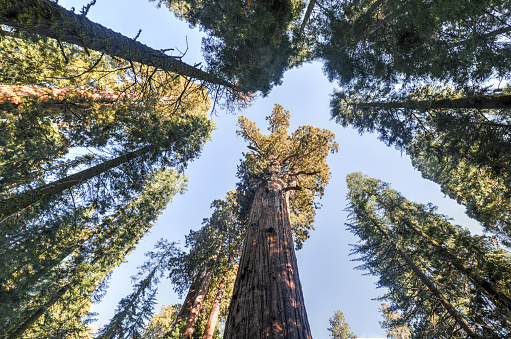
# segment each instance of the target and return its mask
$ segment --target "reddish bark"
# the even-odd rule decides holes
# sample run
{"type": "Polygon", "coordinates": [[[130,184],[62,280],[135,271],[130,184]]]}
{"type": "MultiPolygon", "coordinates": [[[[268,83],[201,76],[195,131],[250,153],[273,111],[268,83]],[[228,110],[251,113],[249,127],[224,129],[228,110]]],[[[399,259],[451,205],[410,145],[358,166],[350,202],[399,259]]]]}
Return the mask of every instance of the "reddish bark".
{"type": "Polygon", "coordinates": [[[306,338],[312,338],[306,313],[295,252],[290,220],[288,194],[284,190],[284,182],[276,177],[280,169],[270,168],[273,178],[259,186],[255,194],[250,213],[246,237],[235,284],[224,335],[224,339],[291,338],[299,339],[306,338]]]}
{"type": "Polygon", "coordinates": [[[203,303],[213,276],[213,270],[208,270],[205,275],[194,299],[193,305],[188,316],[187,323],[183,335],[184,338],[189,338],[191,339],[195,328],[195,325],[198,319],[200,311],[201,311],[203,303]]]}
{"type": "MultiPolygon", "coordinates": [[[[137,95],[132,93],[123,93],[111,91],[90,91],[79,89],[46,87],[28,86],[0,85],[0,104],[2,103],[9,102],[15,105],[19,105],[24,97],[38,97],[42,102],[55,103],[63,103],[69,95],[78,95],[83,98],[102,103],[114,103],[126,97],[132,100],[137,100],[137,95]]],[[[171,96],[160,97],[160,101],[171,101],[173,100],[171,96]]]]}

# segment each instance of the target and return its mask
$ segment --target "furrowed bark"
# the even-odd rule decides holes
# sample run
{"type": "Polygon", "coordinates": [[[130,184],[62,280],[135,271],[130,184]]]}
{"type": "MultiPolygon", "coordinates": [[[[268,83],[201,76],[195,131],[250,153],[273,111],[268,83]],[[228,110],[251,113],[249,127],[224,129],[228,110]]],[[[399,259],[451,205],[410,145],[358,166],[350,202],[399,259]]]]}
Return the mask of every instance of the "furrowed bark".
{"type": "Polygon", "coordinates": [[[466,332],[469,337],[476,339],[482,339],[475,331],[468,322],[437,288],[433,282],[428,277],[413,261],[406,253],[399,248],[385,231],[375,222],[372,223],[378,230],[394,247],[403,260],[404,260],[413,272],[430,291],[433,294],[437,297],[440,303],[462,329],[466,332]]]}
{"type": "MultiPolygon", "coordinates": [[[[135,151],[130,152],[87,169],[61,179],[54,182],[0,201],[0,217],[8,217],[43,199],[48,199],[61,193],[65,190],[80,184],[85,181],[102,173],[131,160],[141,156],[156,148],[150,145],[135,151]]],[[[1,232],[8,232],[10,229],[2,229],[1,232]]]]}
{"type": "Polygon", "coordinates": [[[136,62],[211,83],[235,89],[235,86],[225,80],[187,64],[174,57],[169,56],[160,51],[151,48],[141,43],[113,31],[99,24],[92,22],[83,15],[77,15],[48,0],[0,0],[0,23],[25,31],[56,39],[108,54],[126,60],[136,62]]]}
{"type": "Polygon", "coordinates": [[[231,301],[224,335],[224,339],[252,339],[263,338],[268,339],[281,338],[308,339],[312,338],[308,322],[297,265],[291,228],[287,193],[283,192],[283,182],[273,175],[271,180],[261,184],[256,191],[250,213],[246,237],[231,301]]]}

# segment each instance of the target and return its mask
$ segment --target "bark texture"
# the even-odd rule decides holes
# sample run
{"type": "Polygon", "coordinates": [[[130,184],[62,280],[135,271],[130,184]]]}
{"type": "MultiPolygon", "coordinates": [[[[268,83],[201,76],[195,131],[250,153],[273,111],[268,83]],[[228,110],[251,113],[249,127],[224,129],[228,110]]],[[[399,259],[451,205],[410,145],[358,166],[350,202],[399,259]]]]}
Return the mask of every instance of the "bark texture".
{"type": "Polygon", "coordinates": [[[204,330],[203,339],[212,339],[213,337],[215,328],[218,321],[221,306],[223,298],[226,288],[226,279],[225,274],[221,280],[212,307],[208,321],[204,330]]]}
{"type": "MultiPolygon", "coordinates": [[[[133,100],[137,100],[137,95],[129,93],[123,93],[111,91],[89,91],[80,89],[62,88],[47,87],[27,86],[5,85],[0,85],[0,108],[2,107],[3,103],[8,102],[14,105],[19,105],[24,97],[37,97],[40,101],[50,103],[64,103],[69,95],[78,95],[83,98],[93,100],[91,101],[112,104],[126,97],[133,100]]],[[[172,101],[173,97],[168,96],[158,98],[162,101],[172,101]]]]}
{"type": "Polygon", "coordinates": [[[54,2],[47,0],[0,0],[0,23],[25,31],[56,39],[105,53],[109,55],[151,66],[193,78],[228,87],[235,88],[232,84],[224,80],[185,63],[176,58],[154,49],[91,21],[84,15],[78,15],[63,8],[54,2]]]}
{"type": "Polygon", "coordinates": [[[290,221],[289,206],[287,195],[283,189],[284,182],[276,178],[275,171],[269,170],[273,174],[271,179],[258,187],[251,208],[246,237],[231,301],[224,335],[224,339],[291,338],[297,339],[312,338],[307,318],[299,276],[290,221]]]}
{"type": "Polygon", "coordinates": [[[183,335],[184,338],[189,338],[191,339],[194,332],[195,325],[198,319],[200,311],[201,311],[203,303],[213,276],[213,270],[208,270],[205,275],[201,283],[200,287],[195,296],[194,300],[193,305],[188,316],[187,323],[183,335]]]}

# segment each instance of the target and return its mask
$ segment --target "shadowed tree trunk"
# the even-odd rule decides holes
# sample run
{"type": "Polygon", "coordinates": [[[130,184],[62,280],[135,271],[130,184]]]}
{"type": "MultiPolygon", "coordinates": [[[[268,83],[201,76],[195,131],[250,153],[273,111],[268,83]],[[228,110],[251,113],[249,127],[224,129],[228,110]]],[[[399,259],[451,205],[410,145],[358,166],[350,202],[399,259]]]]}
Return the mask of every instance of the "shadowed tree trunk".
{"type": "Polygon", "coordinates": [[[61,7],[57,3],[47,0],[11,0],[7,1],[1,0],[0,5],[0,23],[25,31],[56,39],[108,54],[122,59],[156,67],[164,70],[211,83],[233,88],[235,87],[225,80],[183,62],[158,50],[153,49],[133,39],[126,37],[88,19],[83,15],[78,15],[61,7]]]}
{"type": "Polygon", "coordinates": [[[437,109],[507,109],[511,108],[511,95],[499,95],[497,96],[478,96],[450,99],[431,100],[419,101],[402,101],[380,102],[373,102],[350,104],[360,108],[369,108],[398,109],[403,108],[420,110],[437,109]]]}
{"type": "Polygon", "coordinates": [[[246,237],[231,301],[224,335],[224,339],[291,338],[297,339],[312,338],[307,318],[298,269],[290,223],[289,203],[283,180],[277,178],[281,168],[270,167],[271,179],[261,184],[255,194],[250,213],[246,237]]]}
{"type": "MultiPolygon", "coordinates": [[[[80,184],[85,181],[113,168],[145,154],[155,149],[155,146],[150,145],[122,155],[92,167],[56,181],[17,195],[7,199],[0,200],[0,217],[7,217],[14,214],[35,203],[43,199],[48,199],[61,193],[65,190],[80,184]]],[[[10,229],[0,229],[0,232],[8,232],[10,229]]]]}

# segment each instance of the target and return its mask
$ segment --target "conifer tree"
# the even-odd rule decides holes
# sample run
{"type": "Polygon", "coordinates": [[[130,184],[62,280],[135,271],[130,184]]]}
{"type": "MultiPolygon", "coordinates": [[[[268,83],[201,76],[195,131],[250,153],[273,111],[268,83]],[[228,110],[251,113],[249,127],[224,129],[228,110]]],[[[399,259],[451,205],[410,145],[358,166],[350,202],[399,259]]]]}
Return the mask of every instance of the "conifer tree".
{"type": "Polygon", "coordinates": [[[330,337],[334,339],[354,339],[358,337],[351,332],[349,326],[346,322],[344,317],[343,312],[338,310],[334,312],[334,315],[329,319],[330,327],[327,329],[330,333],[330,337]]]}
{"type": "Polygon", "coordinates": [[[234,79],[236,83],[243,91],[252,92],[261,91],[264,95],[268,94],[272,87],[281,83],[281,79],[285,70],[302,63],[307,57],[307,52],[301,45],[296,33],[299,23],[300,15],[304,6],[302,1],[289,0],[269,1],[253,1],[247,2],[228,0],[224,0],[220,3],[212,1],[197,1],[151,0],[157,2],[158,6],[165,5],[179,18],[185,20],[193,26],[199,25],[208,33],[208,37],[203,40],[203,48],[209,68],[216,74],[221,74],[230,79],[234,79]]]}
{"type": "Polygon", "coordinates": [[[156,252],[150,252],[145,255],[151,258],[139,268],[140,270],[132,280],[137,281],[134,286],[134,291],[119,302],[115,314],[108,324],[102,327],[96,337],[103,339],[132,337],[137,338],[141,336],[144,331],[144,326],[145,321],[151,318],[155,301],[155,295],[157,291],[157,285],[160,279],[169,267],[169,260],[176,255],[176,250],[175,245],[161,239],[155,246],[156,252]]]}
{"type": "MultiPolygon", "coordinates": [[[[0,329],[6,338],[16,338],[40,323],[50,323],[49,327],[52,328],[51,317],[53,310],[63,303],[67,309],[84,308],[84,301],[90,300],[92,294],[114,268],[122,262],[125,256],[129,254],[150,228],[175,194],[182,192],[184,188],[184,181],[175,170],[163,169],[154,172],[147,181],[142,195],[111,222],[106,230],[97,234],[80,246],[76,253],[71,256],[69,260],[64,261],[49,274],[28,291],[33,297],[21,305],[12,304],[12,308],[16,310],[18,315],[1,322],[6,325],[0,329]]],[[[60,330],[57,325],[53,322],[53,330],[60,330]]]]}
{"type": "Polygon", "coordinates": [[[461,91],[449,88],[422,86],[380,96],[361,91],[355,93],[345,92],[336,93],[331,101],[332,115],[343,126],[353,126],[361,132],[378,132],[380,140],[405,152],[410,156],[415,167],[420,170],[424,177],[440,184],[443,192],[467,207],[468,214],[482,223],[485,229],[495,234],[505,244],[509,247],[511,225],[506,207],[510,203],[507,183],[511,180],[509,142],[509,110],[503,106],[499,109],[481,109],[478,105],[478,99],[490,101],[507,96],[508,89],[504,90],[504,96],[490,96],[464,95],[461,91]],[[466,102],[470,108],[449,108],[453,102],[466,102]],[[445,108],[430,108],[429,106],[442,106],[446,103],[445,108]]]}
{"type": "Polygon", "coordinates": [[[202,228],[198,231],[191,231],[187,238],[187,244],[190,248],[190,253],[184,253],[173,262],[173,267],[170,276],[177,292],[182,294],[188,286],[188,292],[179,313],[176,317],[175,327],[166,334],[175,337],[178,333],[187,338],[208,332],[210,336],[215,329],[220,310],[225,301],[226,290],[231,290],[226,286],[234,283],[233,279],[228,279],[236,269],[236,264],[239,259],[246,221],[237,202],[237,191],[229,191],[224,200],[216,200],[210,205],[214,210],[211,217],[204,219],[202,228]],[[201,324],[201,317],[210,309],[211,321],[201,324]],[[208,299],[215,299],[208,308],[203,307],[208,303],[208,299]]]}
{"type": "MultiPolygon", "coordinates": [[[[268,118],[270,135],[264,136],[254,124],[242,116],[239,120],[239,134],[249,141],[251,151],[246,154],[241,170],[248,169],[257,187],[251,205],[247,226],[247,231],[224,334],[224,338],[275,338],[279,337],[310,338],[311,336],[299,279],[293,239],[292,222],[297,230],[310,228],[314,215],[314,197],[321,196],[331,174],[325,161],[328,154],[338,150],[332,132],[307,126],[300,127],[290,135],[286,134],[289,123],[289,113],[277,104],[268,118]],[[294,219],[290,211],[294,206],[304,214],[294,219]]],[[[297,237],[303,241],[303,234],[297,233],[297,237]]]]}
{"type": "Polygon", "coordinates": [[[449,223],[444,216],[436,214],[433,206],[412,203],[380,181],[365,177],[359,173],[352,173],[347,178],[350,191],[348,195],[351,218],[348,228],[363,240],[353,251],[362,256],[358,259],[364,262],[360,267],[379,277],[378,285],[390,289],[383,298],[391,302],[389,312],[400,311],[400,317],[391,323],[391,327],[407,325],[415,336],[493,338],[506,337],[510,313],[506,305],[510,295],[509,282],[511,276],[509,254],[483,237],[471,236],[468,231],[449,223]],[[498,276],[493,275],[495,271],[499,271],[498,276]]]}
{"type": "Polygon", "coordinates": [[[430,78],[455,82],[460,84],[481,83],[492,78],[509,78],[509,47],[510,21],[509,2],[503,1],[470,3],[465,1],[441,1],[433,3],[422,3],[387,0],[375,1],[352,0],[340,2],[333,2],[322,4],[322,11],[315,24],[322,38],[317,45],[316,53],[325,63],[325,70],[330,79],[335,79],[344,85],[357,85],[365,86],[382,82],[390,84],[402,81],[411,81],[430,78]]]}

